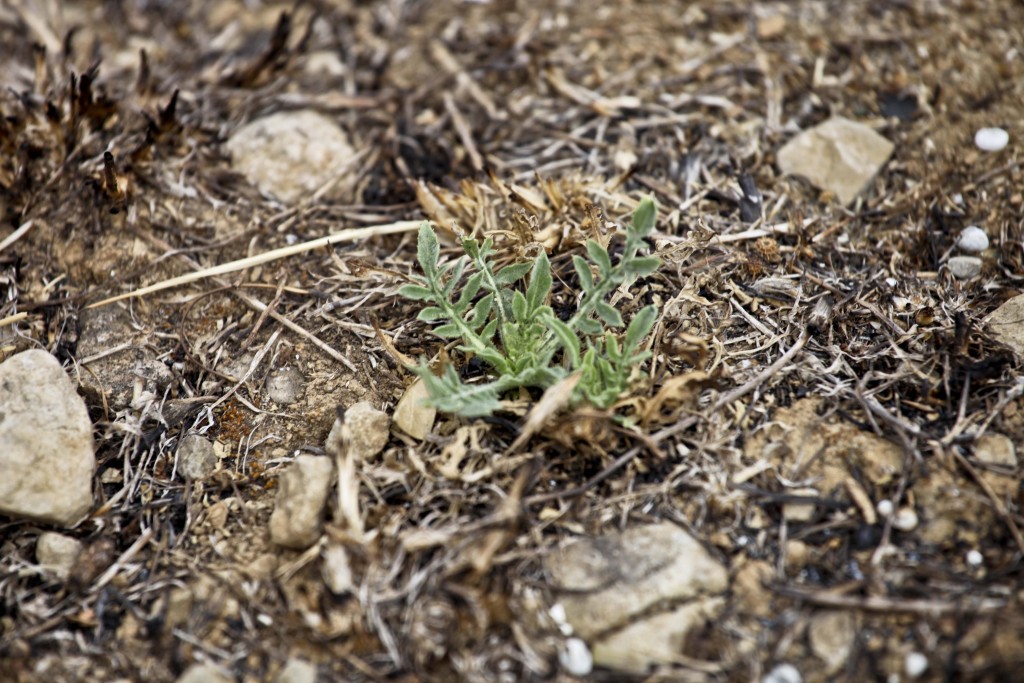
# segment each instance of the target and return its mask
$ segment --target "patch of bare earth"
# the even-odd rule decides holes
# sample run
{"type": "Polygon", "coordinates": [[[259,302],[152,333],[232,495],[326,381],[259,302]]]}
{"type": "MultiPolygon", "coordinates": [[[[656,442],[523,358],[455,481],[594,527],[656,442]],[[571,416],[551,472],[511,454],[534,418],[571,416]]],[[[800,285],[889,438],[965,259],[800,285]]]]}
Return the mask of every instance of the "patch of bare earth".
{"type": "MultiPolygon", "coordinates": [[[[623,613],[586,643],[598,660],[589,680],[758,680],[795,669],[805,680],[1011,680],[1024,662],[1021,469],[1013,450],[1024,442],[1021,358],[994,339],[985,317],[1021,290],[1024,231],[1024,5],[1010,2],[517,2],[65,3],[22,0],[0,8],[0,360],[39,347],[61,359],[87,401],[96,436],[95,506],[88,520],[61,532],[85,544],[67,579],[39,566],[36,542],[49,526],[0,517],[0,672],[13,681],[175,681],[197,662],[218,666],[228,680],[264,681],[311,662],[321,680],[565,680],[587,668],[574,659],[555,604],[580,597],[555,580],[551,563],[571,540],[597,538],[595,548],[627,548],[628,533],[669,521],[700,542],[703,562],[723,568],[727,589],[710,596],[681,592],[623,613]],[[578,284],[570,259],[591,235],[612,236],[645,193],[661,205],[654,246],[665,266],[614,303],[627,318],[647,302],[660,305],[650,361],[615,410],[568,410],[512,449],[537,394],[513,395],[495,419],[467,421],[440,415],[424,440],[393,429],[383,451],[342,467],[316,541],[303,551],[271,543],[268,527],[281,475],[302,455],[330,457],[324,443],[339,413],[364,400],[391,415],[413,378],[403,362],[436,354],[443,344],[396,290],[415,269],[414,219],[433,219],[453,256],[453,231],[496,234],[506,260],[547,249],[556,275],[552,307],[571,306],[578,284]],[[777,170],[776,153],[789,138],[835,115],[865,123],[896,145],[891,159],[851,205],[777,170]],[[267,185],[244,175],[228,141],[249,122],[300,111],[325,116],[353,150],[346,166],[310,151],[267,185]],[[351,229],[391,225],[393,234],[346,241],[95,308],[102,299],[209,267],[351,229]],[[962,227],[980,225],[991,240],[975,277],[955,277],[948,263],[962,227]],[[675,609],[698,617],[664,648],[601,659],[649,622],[665,633],[677,624],[675,609]],[[1009,147],[989,154],[974,147],[974,131],[992,125],[1009,131],[1009,147]],[[200,454],[186,464],[181,445],[191,434],[200,454]],[[301,185],[326,167],[330,181],[301,185]],[[740,183],[763,197],[751,206],[740,183]]],[[[624,592],[658,575],[596,560],[624,592]]],[[[471,376],[472,362],[453,350],[450,359],[471,376]]]]}

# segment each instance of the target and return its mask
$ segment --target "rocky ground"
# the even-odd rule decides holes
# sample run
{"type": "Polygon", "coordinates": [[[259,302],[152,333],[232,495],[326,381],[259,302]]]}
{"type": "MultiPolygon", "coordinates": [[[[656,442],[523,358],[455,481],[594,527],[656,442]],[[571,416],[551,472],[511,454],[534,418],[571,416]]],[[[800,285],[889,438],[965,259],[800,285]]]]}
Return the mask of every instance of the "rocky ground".
{"type": "Polygon", "coordinates": [[[0,669],[10,681],[377,681],[382,680],[1009,681],[1024,662],[1020,443],[1024,443],[1024,266],[1024,5],[1011,2],[493,2],[116,3],[19,0],[0,8],[0,538],[0,669]],[[652,304],[659,315],[630,388],[611,408],[542,401],[540,391],[511,392],[493,417],[465,420],[424,408],[410,363],[433,356],[473,380],[481,363],[446,345],[397,289],[417,273],[416,230],[425,218],[439,229],[444,260],[457,256],[455,235],[491,236],[509,264],[547,252],[554,273],[553,310],[572,309],[582,285],[570,259],[595,238],[619,258],[622,230],[644,195],[659,202],[657,228],[648,241],[662,268],[608,299],[626,319],[652,304]]]}

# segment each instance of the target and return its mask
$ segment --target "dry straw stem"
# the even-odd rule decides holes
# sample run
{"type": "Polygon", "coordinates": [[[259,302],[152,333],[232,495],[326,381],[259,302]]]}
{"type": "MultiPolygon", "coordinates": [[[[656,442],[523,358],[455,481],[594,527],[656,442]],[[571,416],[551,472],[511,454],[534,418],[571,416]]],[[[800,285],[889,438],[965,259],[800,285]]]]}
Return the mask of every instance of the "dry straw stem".
{"type": "Polygon", "coordinates": [[[269,251],[258,255],[237,260],[159,282],[140,289],[122,294],[91,304],[87,308],[97,308],[126,299],[145,295],[212,277],[226,274],[253,267],[284,258],[340,243],[357,241],[383,235],[396,234],[416,230],[423,221],[399,221],[399,222],[344,231],[298,244],[269,251]]]}

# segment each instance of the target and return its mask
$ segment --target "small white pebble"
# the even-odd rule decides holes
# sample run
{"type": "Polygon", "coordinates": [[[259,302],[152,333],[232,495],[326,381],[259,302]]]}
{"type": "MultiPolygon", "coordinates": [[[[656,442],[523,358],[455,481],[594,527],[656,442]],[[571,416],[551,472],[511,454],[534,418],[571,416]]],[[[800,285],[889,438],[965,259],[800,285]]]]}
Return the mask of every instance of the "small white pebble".
{"type": "Polygon", "coordinates": [[[273,618],[266,614],[257,614],[256,620],[261,624],[265,626],[272,626],[274,622],[273,618]]]}
{"type": "Polygon", "coordinates": [[[793,665],[786,663],[778,665],[762,678],[762,683],[802,683],[802,677],[799,671],[793,665]]]}
{"type": "Polygon", "coordinates": [[[593,657],[588,647],[584,641],[578,638],[570,638],[566,640],[564,649],[559,652],[559,660],[563,668],[570,674],[574,676],[580,677],[589,675],[593,668],[593,657]]]}
{"type": "Polygon", "coordinates": [[[995,127],[990,128],[982,128],[978,130],[975,136],[975,145],[983,151],[992,152],[1000,151],[1006,147],[1009,141],[1009,135],[1007,131],[1001,128],[995,127]]]}
{"type": "Polygon", "coordinates": [[[919,520],[917,513],[911,508],[902,508],[897,512],[893,522],[893,527],[901,531],[911,531],[918,526],[919,520]]]}
{"type": "Polygon", "coordinates": [[[987,235],[984,230],[977,226],[972,225],[963,229],[960,234],[956,244],[962,250],[975,253],[985,251],[989,246],[989,240],[987,235]]]}
{"type": "Polygon", "coordinates": [[[965,202],[962,193],[956,193],[951,197],[954,203],[959,206],[963,206],[965,202]]]}
{"type": "Polygon", "coordinates": [[[876,509],[879,515],[886,518],[892,515],[894,508],[893,502],[887,499],[882,499],[876,505],[876,509]]]}
{"type": "Polygon", "coordinates": [[[917,652],[910,652],[905,656],[904,668],[907,675],[910,679],[915,679],[922,675],[928,669],[929,663],[927,658],[924,654],[917,652]]]}
{"type": "Polygon", "coordinates": [[[886,278],[885,283],[890,287],[894,287],[898,284],[897,279],[889,277],[891,278],[886,278]]]}
{"type": "Polygon", "coordinates": [[[977,550],[971,549],[966,555],[966,561],[969,566],[976,568],[981,566],[984,561],[983,555],[977,550]]]}
{"type": "Polygon", "coordinates": [[[564,606],[560,603],[555,603],[550,607],[549,612],[552,619],[559,625],[566,623],[567,617],[564,606]]]}

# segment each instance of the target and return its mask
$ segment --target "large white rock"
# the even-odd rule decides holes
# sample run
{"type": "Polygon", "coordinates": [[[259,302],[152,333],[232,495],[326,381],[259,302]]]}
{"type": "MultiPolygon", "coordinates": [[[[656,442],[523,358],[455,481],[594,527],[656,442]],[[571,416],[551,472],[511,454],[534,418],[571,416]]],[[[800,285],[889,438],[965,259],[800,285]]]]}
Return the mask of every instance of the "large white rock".
{"type": "Polygon", "coordinates": [[[659,523],[594,538],[576,540],[546,559],[545,566],[573,631],[590,642],[595,664],[639,674],[652,665],[673,663],[690,629],[720,611],[724,605],[722,594],[729,583],[726,568],[709,554],[699,542],[682,529],[670,523],[659,523]]]}
{"type": "Polygon", "coordinates": [[[353,170],[350,165],[355,153],[345,132],[330,118],[311,110],[302,110],[276,113],[253,121],[236,130],[227,142],[227,148],[232,158],[232,166],[242,174],[265,195],[289,203],[296,202],[316,192],[332,179],[339,179],[338,189],[343,189],[347,184],[342,176],[351,176],[353,170]]]}
{"type": "Polygon", "coordinates": [[[353,405],[345,411],[344,416],[336,420],[328,436],[325,445],[327,451],[336,455],[350,454],[358,461],[374,457],[384,449],[390,437],[390,419],[388,415],[364,400],[353,405]]]}
{"type": "Polygon", "coordinates": [[[331,458],[321,456],[299,455],[279,478],[279,489],[269,524],[271,540],[278,545],[304,550],[318,540],[322,529],[322,516],[328,493],[333,480],[333,462],[331,458]]]}
{"type": "Polygon", "coordinates": [[[95,461],[92,428],[85,403],[77,393],[73,383],[53,356],[43,350],[31,350],[13,356],[0,365],[0,507],[0,513],[72,527],[85,516],[93,504],[92,478],[95,470],[95,461]]]}
{"type": "Polygon", "coordinates": [[[82,551],[83,547],[82,543],[76,539],[54,532],[43,532],[38,539],[36,547],[36,558],[41,568],[62,580],[67,579],[82,551]]]}
{"type": "Polygon", "coordinates": [[[866,125],[840,117],[835,117],[799,134],[778,151],[777,158],[779,168],[784,174],[803,176],[820,189],[832,191],[843,205],[850,204],[867,185],[892,154],[895,145],[866,125]]]}

